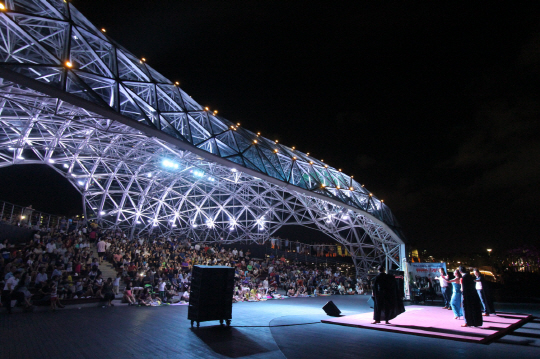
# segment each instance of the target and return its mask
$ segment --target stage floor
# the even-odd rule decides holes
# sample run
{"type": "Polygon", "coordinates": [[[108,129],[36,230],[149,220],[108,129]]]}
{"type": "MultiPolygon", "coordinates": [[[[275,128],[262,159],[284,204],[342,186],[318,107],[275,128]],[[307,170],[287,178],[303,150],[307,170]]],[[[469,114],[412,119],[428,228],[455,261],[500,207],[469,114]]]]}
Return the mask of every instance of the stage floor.
{"type": "Polygon", "coordinates": [[[323,323],[332,324],[414,335],[477,343],[488,344],[522,326],[533,318],[529,314],[505,313],[483,317],[484,322],[482,327],[460,327],[464,323],[463,318],[458,320],[454,319],[453,312],[439,307],[429,306],[406,306],[406,312],[391,320],[389,324],[371,324],[373,320],[373,312],[339,317],[321,320],[323,323]]]}
{"type": "MultiPolygon", "coordinates": [[[[313,298],[295,298],[257,303],[237,303],[233,305],[232,328],[221,328],[217,321],[201,323],[201,327],[192,329],[187,316],[188,306],[140,307],[117,306],[109,308],[94,307],[65,309],[52,313],[48,311],[8,315],[0,308],[0,355],[1,359],[16,358],[77,358],[99,359],[146,358],[254,358],[258,359],[311,358],[357,358],[451,359],[458,357],[462,359],[516,359],[540,358],[540,320],[535,319],[507,335],[487,345],[368,329],[320,323],[324,319],[330,319],[321,308],[331,299],[346,316],[364,313],[371,317],[372,310],[367,305],[368,296],[334,296],[313,298]]],[[[540,304],[502,304],[496,303],[497,311],[530,313],[540,317],[540,304]]]]}

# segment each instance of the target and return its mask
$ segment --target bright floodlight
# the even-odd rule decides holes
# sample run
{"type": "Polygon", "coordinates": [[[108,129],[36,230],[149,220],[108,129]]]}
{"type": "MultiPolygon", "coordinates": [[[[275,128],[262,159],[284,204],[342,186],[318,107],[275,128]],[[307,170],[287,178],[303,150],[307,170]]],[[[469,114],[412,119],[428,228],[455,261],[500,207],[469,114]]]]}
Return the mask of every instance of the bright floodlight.
{"type": "Polygon", "coordinates": [[[176,163],[167,159],[165,159],[162,161],[162,165],[167,168],[176,169],[180,168],[178,167],[180,166],[176,163]]]}

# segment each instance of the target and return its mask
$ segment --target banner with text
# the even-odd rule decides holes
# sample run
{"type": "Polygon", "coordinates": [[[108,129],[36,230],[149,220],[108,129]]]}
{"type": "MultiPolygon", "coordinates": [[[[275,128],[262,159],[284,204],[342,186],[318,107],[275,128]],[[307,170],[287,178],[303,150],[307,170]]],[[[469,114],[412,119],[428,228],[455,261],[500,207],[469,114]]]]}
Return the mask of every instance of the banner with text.
{"type": "Polygon", "coordinates": [[[434,278],[440,276],[439,272],[440,268],[444,268],[446,272],[446,263],[410,263],[408,265],[410,278],[417,286],[421,287],[425,286],[428,277],[433,282],[434,278]]]}

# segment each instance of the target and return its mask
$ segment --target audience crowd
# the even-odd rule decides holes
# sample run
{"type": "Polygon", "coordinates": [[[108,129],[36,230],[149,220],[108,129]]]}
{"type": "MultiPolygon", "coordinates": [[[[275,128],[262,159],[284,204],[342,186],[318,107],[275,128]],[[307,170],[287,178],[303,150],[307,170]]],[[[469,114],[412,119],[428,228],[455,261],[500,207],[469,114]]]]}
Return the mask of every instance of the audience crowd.
{"type": "Polygon", "coordinates": [[[101,230],[96,223],[85,224],[64,218],[55,228],[32,227],[35,232],[31,241],[22,245],[9,244],[7,240],[0,244],[0,279],[2,287],[2,305],[10,314],[12,300],[27,311],[31,311],[34,305],[50,305],[51,310],[62,308],[65,304],[98,301],[103,305],[112,306],[116,296],[131,305],[153,306],[169,303],[187,303],[189,299],[192,266],[197,265],[223,265],[235,268],[234,301],[258,301],[272,299],[338,294],[342,295],[363,294],[370,289],[368,283],[357,282],[338,267],[309,265],[308,263],[291,262],[284,257],[267,255],[263,258],[253,258],[249,250],[243,251],[230,246],[193,242],[185,238],[154,236],[141,237],[131,240],[120,230],[101,230]],[[116,270],[108,278],[104,278],[102,270],[107,262],[116,270]]]}

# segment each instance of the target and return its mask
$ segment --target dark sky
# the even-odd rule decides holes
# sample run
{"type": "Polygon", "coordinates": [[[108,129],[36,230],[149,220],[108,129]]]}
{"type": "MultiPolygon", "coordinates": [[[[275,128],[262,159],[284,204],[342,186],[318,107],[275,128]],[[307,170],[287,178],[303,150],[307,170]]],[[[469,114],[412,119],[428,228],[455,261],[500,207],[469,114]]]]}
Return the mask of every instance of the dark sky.
{"type": "MultiPolygon", "coordinates": [[[[434,253],[462,249],[475,251],[535,242],[539,239],[540,161],[540,14],[536,8],[520,2],[475,3],[433,2],[421,5],[410,2],[368,2],[351,6],[352,2],[250,1],[207,1],[73,0],[73,4],[99,27],[105,27],[111,37],[173,81],[179,80],[183,89],[202,105],[218,110],[221,115],[263,135],[312,154],[351,175],[389,205],[400,222],[410,243],[434,253]]],[[[79,197],[72,203],[80,207],[79,197]]]]}

